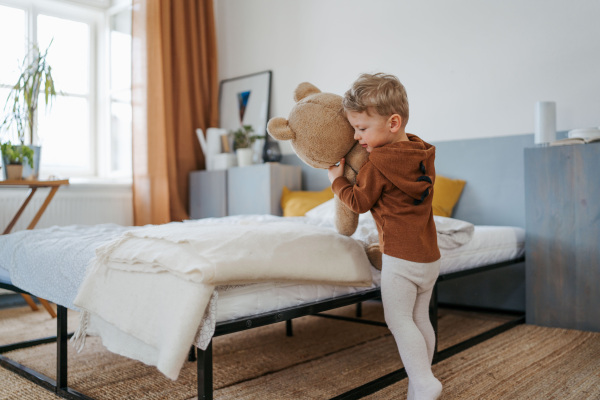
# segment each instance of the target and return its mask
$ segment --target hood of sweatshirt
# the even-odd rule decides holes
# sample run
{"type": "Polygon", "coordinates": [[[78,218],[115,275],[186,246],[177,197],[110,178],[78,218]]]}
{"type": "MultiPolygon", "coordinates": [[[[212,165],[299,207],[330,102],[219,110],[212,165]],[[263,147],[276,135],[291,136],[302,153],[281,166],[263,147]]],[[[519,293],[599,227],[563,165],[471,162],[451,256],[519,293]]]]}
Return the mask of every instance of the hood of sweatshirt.
{"type": "Polygon", "coordinates": [[[420,204],[431,192],[435,175],[435,147],[416,136],[411,134],[407,134],[409,140],[397,142],[373,149],[369,156],[369,161],[391,182],[402,191],[414,199],[416,204],[420,204]]]}

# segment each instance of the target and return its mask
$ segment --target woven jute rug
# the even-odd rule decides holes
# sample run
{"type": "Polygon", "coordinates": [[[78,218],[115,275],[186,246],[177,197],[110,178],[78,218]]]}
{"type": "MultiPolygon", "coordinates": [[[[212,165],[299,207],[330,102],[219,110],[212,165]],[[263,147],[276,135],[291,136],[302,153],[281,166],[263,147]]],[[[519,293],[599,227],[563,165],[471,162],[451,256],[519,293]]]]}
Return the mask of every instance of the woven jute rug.
{"type": "MultiPolygon", "coordinates": [[[[326,399],[361,385],[402,367],[394,341],[386,328],[310,316],[297,319],[293,321],[294,337],[287,337],[282,323],[215,338],[213,346],[215,399],[326,399]]],[[[97,338],[89,337],[83,352],[78,354],[69,347],[69,386],[89,396],[99,399],[189,399],[196,397],[196,364],[187,361],[177,381],[170,381],[154,368],[107,351],[97,338]]],[[[508,317],[485,314],[441,311],[439,322],[440,339],[439,348],[443,349],[502,323],[508,317]]],[[[42,315],[23,309],[0,311],[0,337],[5,344],[25,336],[40,337],[40,330],[52,335],[56,323],[42,315]]],[[[0,367],[0,399],[28,399],[57,398],[52,394],[0,367]]],[[[55,376],[55,343],[6,353],[7,357],[51,377],[55,376]]],[[[383,321],[382,304],[369,302],[363,305],[364,318],[383,321]]],[[[399,382],[389,391],[375,393],[382,398],[402,398],[403,383],[399,382]]],[[[353,316],[354,307],[347,307],[334,312],[340,315],[353,316]]],[[[77,316],[75,312],[68,323],[72,331],[77,325],[77,316]]],[[[456,379],[452,374],[448,380],[456,379]]]]}
{"type": "MultiPolygon", "coordinates": [[[[433,366],[433,372],[444,385],[441,400],[468,399],[547,400],[551,399],[572,400],[600,400],[600,333],[586,332],[528,325],[520,325],[500,335],[456,355],[433,366]]],[[[407,393],[407,379],[364,398],[372,400],[381,400],[404,399],[407,393]]]]}

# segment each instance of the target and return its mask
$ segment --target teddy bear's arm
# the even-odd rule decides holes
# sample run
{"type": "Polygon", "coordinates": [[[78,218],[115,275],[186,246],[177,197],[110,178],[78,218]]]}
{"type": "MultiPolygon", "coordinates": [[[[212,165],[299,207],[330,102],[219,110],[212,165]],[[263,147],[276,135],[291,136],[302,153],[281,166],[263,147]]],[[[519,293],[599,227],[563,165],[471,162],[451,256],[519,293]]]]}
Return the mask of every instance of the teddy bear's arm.
{"type": "Polygon", "coordinates": [[[351,210],[341,201],[337,195],[334,197],[335,211],[335,217],[334,221],[336,229],[340,234],[347,236],[351,236],[356,230],[358,223],[358,214],[351,210]]]}
{"type": "MultiPolygon", "coordinates": [[[[341,201],[336,194],[334,202],[335,204],[335,216],[334,221],[336,229],[339,233],[350,237],[356,230],[358,223],[358,213],[354,212],[341,201]]],[[[354,171],[347,163],[344,168],[344,172],[343,176],[346,177],[351,184],[355,184],[357,175],[354,171]]]]}

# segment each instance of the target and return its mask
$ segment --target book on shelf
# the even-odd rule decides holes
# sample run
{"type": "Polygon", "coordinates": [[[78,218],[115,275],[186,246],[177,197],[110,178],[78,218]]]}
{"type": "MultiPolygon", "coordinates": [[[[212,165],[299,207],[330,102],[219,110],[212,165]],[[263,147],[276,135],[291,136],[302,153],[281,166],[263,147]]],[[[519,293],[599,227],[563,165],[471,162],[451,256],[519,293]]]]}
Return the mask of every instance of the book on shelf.
{"type": "Polygon", "coordinates": [[[556,140],[550,143],[550,146],[568,145],[577,144],[584,144],[594,142],[599,142],[600,140],[600,136],[596,137],[577,137],[567,138],[556,140]]]}
{"type": "Polygon", "coordinates": [[[551,146],[566,145],[579,144],[583,144],[600,141],[600,128],[581,128],[579,129],[575,129],[568,132],[567,138],[556,140],[550,143],[551,146]]]}

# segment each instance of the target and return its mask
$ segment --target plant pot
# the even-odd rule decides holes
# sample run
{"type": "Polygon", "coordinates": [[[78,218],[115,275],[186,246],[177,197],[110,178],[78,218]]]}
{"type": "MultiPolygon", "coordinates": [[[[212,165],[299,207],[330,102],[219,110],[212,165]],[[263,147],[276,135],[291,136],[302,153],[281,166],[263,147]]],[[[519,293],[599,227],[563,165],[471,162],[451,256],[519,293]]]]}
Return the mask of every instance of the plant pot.
{"type": "Polygon", "coordinates": [[[6,179],[9,180],[20,180],[22,179],[23,171],[23,165],[11,164],[7,165],[5,165],[6,173],[6,179]]]}
{"type": "Polygon", "coordinates": [[[237,148],[236,153],[238,164],[239,167],[248,166],[253,164],[253,150],[250,148],[237,148]]]}

